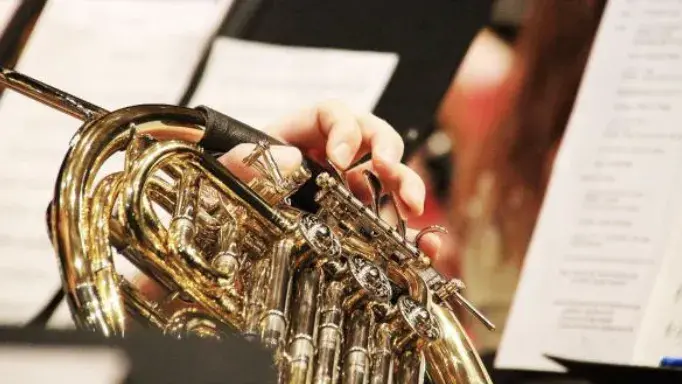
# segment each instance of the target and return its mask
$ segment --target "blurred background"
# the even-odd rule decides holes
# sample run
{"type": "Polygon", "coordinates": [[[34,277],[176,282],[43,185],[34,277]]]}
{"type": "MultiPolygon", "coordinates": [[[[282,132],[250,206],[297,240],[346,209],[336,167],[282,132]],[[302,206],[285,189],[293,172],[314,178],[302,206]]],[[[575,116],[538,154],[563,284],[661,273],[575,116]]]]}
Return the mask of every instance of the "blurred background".
{"type": "MultiPolygon", "coordinates": [[[[426,179],[428,198],[424,215],[408,225],[418,228],[436,224],[446,227],[450,234],[442,237],[445,246],[434,264],[445,274],[462,278],[467,285],[465,295],[498,325],[499,331],[492,333],[463,313],[462,318],[476,346],[490,364],[497,348],[552,165],[553,155],[561,139],[606,0],[497,0],[349,1],[326,2],[298,0],[254,1],[236,2],[222,8],[212,39],[224,37],[291,47],[328,47],[347,50],[397,52],[398,63],[374,104],[368,107],[399,130],[408,145],[405,161],[426,179]]],[[[85,41],[82,48],[78,40],[61,40],[48,51],[45,44],[35,43],[47,10],[67,4],[63,1],[1,1],[0,14],[0,62],[1,66],[33,69],[29,74],[87,98],[105,85],[84,77],[77,86],[69,87],[71,74],[42,69],[60,67],[61,55],[81,55],[84,68],[94,54],[85,41]],[[38,44],[45,53],[36,53],[38,44]]],[[[221,69],[211,64],[214,47],[205,51],[201,44],[181,92],[168,97],[189,104],[209,73],[221,69]]],[[[131,94],[149,84],[134,74],[111,72],[118,83],[126,78],[136,82],[127,86],[131,94]]],[[[0,130],[16,129],[16,121],[7,115],[6,91],[0,102],[0,130]]],[[[10,216],[2,212],[3,230],[9,225],[10,216]]],[[[88,70],[64,68],[87,76],[88,70]]],[[[74,17],[73,23],[81,23],[84,14],[74,17]]],[[[0,173],[13,166],[4,161],[0,173]]],[[[496,377],[494,382],[504,382],[505,377],[496,377]]],[[[62,15],[61,23],[70,22],[62,15]]]]}

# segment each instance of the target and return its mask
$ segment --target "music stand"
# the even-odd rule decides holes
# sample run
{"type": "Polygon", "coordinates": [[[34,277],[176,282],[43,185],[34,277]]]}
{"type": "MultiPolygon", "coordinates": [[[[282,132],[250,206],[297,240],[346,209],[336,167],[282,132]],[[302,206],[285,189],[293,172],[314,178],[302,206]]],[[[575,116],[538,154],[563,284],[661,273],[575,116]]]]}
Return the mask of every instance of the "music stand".
{"type": "Polygon", "coordinates": [[[638,384],[645,383],[668,384],[677,384],[682,383],[682,370],[677,369],[634,366],[581,361],[552,356],[545,356],[564,367],[568,370],[567,376],[587,380],[593,384],[638,384]]]}
{"type": "Polygon", "coordinates": [[[493,0],[424,0],[420,1],[372,0],[319,1],[309,0],[236,0],[225,20],[219,34],[254,41],[296,46],[389,52],[396,52],[400,58],[394,74],[373,112],[391,123],[401,134],[406,143],[406,158],[426,140],[434,128],[432,121],[451,82],[474,37],[491,19],[493,0]]]}

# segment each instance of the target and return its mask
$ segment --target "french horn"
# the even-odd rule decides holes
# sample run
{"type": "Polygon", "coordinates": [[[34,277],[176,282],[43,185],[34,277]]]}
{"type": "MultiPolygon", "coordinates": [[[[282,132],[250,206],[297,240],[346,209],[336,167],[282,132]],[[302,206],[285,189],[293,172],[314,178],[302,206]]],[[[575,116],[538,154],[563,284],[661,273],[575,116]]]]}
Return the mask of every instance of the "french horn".
{"type": "Polygon", "coordinates": [[[63,288],[76,327],[110,337],[124,337],[139,325],[178,339],[197,337],[220,340],[226,333],[236,332],[269,348],[281,383],[402,383],[473,384],[492,383],[474,347],[455,314],[455,306],[462,306],[492,329],[493,325],[462,296],[463,282],[441,276],[415,244],[420,236],[439,228],[424,228],[413,242],[406,239],[404,221],[394,227],[379,216],[380,182],[370,173],[365,174],[376,198],[367,206],[353,195],[338,171],[306,162],[295,172],[282,174],[268,149],[275,139],[209,108],[188,108],[169,105],[135,105],[110,112],[21,73],[0,68],[0,84],[85,122],[73,137],[61,166],[47,214],[49,234],[60,265],[63,288]],[[261,175],[246,183],[233,175],[216,160],[216,155],[242,142],[255,143],[255,149],[243,160],[261,175]],[[124,256],[165,291],[162,297],[152,297],[116,271],[114,252],[124,256]],[[102,174],[105,162],[117,153],[125,157],[117,171],[102,174]],[[313,190],[305,202],[299,196],[303,189],[313,190]]]}

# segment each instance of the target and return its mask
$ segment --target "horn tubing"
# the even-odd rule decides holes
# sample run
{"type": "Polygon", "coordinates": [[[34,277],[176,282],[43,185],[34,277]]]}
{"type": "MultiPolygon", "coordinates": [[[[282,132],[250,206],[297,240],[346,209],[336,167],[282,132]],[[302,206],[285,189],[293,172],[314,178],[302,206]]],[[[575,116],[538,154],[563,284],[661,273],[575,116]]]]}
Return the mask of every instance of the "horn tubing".
{"type": "Polygon", "coordinates": [[[125,146],[130,137],[131,123],[138,124],[160,118],[200,124],[203,120],[197,111],[179,107],[159,105],[142,105],[127,108],[108,114],[94,121],[85,122],[76,135],[80,138],[71,145],[63,162],[56,182],[53,206],[54,218],[51,222],[52,234],[62,267],[62,276],[68,301],[77,324],[86,329],[96,330],[105,335],[111,335],[113,328],[103,317],[99,301],[96,294],[89,258],[86,251],[87,247],[82,238],[82,233],[88,233],[88,222],[79,212],[88,212],[93,180],[99,168],[109,155],[125,146]]]}
{"type": "Polygon", "coordinates": [[[441,305],[431,302],[429,308],[441,331],[441,338],[425,345],[423,351],[426,362],[426,368],[434,384],[469,383],[493,384],[473,344],[461,324],[452,312],[441,305]]]}

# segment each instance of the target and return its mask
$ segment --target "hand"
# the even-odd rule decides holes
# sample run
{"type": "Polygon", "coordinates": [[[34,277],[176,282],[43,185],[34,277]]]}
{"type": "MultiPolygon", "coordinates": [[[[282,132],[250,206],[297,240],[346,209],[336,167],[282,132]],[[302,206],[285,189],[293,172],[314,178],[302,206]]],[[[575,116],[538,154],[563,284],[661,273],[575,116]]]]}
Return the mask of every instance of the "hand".
{"type": "MultiPolygon", "coordinates": [[[[368,201],[370,195],[362,175],[362,170],[372,170],[382,182],[383,193],[392,193],[397,199],[398,213],[406,220],[423,214],[425,195],[425,186],[421,178],[412,169],[401,163],[404,146],[401,138],[389,124],[374,115],[368,114],[357,116],[341,103],[326,103],[294,115],[264,129],[265,133],[293,146],[272,146],[271,151],[281,171],[285,174],[294,170],[300,166],[302,157],[301,149],[307,157],[323,165],[328,158],[339,169],[346,172],[346,177],[354,193],[361,199],[368,201]],[[368,153],[371,153],[371,160],[356,166],[351,165],[368,153]]],[[[254,144],[241,144],[218,159],[235,175],[246,181],[257,175],[255,171],[244,165],[242,161],[254,148],[254,144]]],[[[422,237],[418,245],[426,255],[439,264],[437,257],[442,243],[436,234],[429,234],[422,237]]],[[[136,283],[148,297],[158,299],[167,294],[158,285],[146,277],[140,277],[136,283]]],[[[382,217],[391,221],[391,209],[382,208],[382,217]]],[[[413,238],[416,232],[408,231],[408,236],[413,238]]]]}
{"type": "MultiPolygon", "coordinates": [[[[385,121],[371,114],[355,114],[343,104],[335,102],[328,102],[286,118],[264,129],[266,133],[293,146],[273,146],[271,151],[282,172],[286,174],[300,166],[302,158],[301,149],[305,156],[322,164],[328,159],[340,170],[346,173],[347,180],[352,190],[361,200],[368,201],[370,195],[362,174],[362,170],[369,170],[378,176],[382,184],[384,194],[391,194],[395,197],[399,215],[406,220],[420,216],[424,211],[425,189],[424,183],[417,173],[401,162],[404,149],[404,144],[399,134],[385,121]],[[368,153],[372,155],[370,160],[355,166],[353,165],[368,153]]],[[[246,180],[255,176],[254,171],[245,166],[241,160],[255,147],[251,144],[241,144],[220,158],[221,163],[237,176],[246,180]]],[[[435,258],[440,247],[440,241],[436,235],[430,234],[422,238],[419,245],[427,256],[435,258]]]]}

